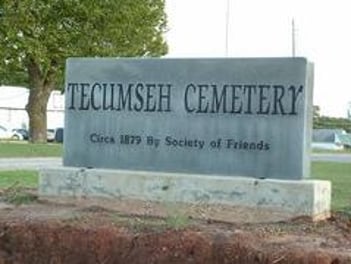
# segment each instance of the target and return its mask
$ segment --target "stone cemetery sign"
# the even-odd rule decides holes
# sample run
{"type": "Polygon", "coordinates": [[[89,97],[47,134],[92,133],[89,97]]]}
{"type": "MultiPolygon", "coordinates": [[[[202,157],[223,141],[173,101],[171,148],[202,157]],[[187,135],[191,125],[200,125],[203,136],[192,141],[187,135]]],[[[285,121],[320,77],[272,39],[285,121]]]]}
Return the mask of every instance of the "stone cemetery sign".
{"type": "Polygon", "coordinates": [[[302,58],[232,59],[125,59],[103,58],[72,58],[67,61],[65,92],[66,96],[65,109],[64,166],[103,168],[215,175],[244,176],[259,178],[298,179],[307,177],[309,173],[309,160],[308,156],[311,122],[310,117],[312,89],[309,63],[302,58]]]}

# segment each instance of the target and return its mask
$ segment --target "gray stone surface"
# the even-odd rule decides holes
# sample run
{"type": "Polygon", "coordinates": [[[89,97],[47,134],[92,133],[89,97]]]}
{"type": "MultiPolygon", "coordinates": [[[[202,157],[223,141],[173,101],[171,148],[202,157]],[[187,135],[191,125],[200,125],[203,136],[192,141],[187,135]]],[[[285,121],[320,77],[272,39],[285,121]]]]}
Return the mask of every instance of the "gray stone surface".
{"type": "MultiPolygon", "coordinates": [[[[275,214],[278,213],[290,217],[308,216],[315,220],[324,219],[330,215],[331,185],[329,181],[309,180],[281,180],[267,179],[263,180],[244,177],[234,177],[214,176],[210,177],[202,175],[135,171],[119,170],[84,169],[69,167],[46,168],[40,171],[40,183],[39,194],[43,197],[62,197],[89,198],[98,197],[118,199],[132,199],[148,201],[179,202],[197,205],[201,204],[212,205],[239,206],[254,210],[267,210],[275,214]]],[[[255,221],[264,221],[262,218],[255,221]]]]}
{"type": "Polygon", "coordinates": [[[259,178],[298,179],[309,177],[309,159],[308,150],[310,138],[312,83],[311,66],[304,58],[228,59],[108,59],[72,58],[67,61],[64,148],[64,166],[122,169],[232,176],[245,176],[259,178]]]}

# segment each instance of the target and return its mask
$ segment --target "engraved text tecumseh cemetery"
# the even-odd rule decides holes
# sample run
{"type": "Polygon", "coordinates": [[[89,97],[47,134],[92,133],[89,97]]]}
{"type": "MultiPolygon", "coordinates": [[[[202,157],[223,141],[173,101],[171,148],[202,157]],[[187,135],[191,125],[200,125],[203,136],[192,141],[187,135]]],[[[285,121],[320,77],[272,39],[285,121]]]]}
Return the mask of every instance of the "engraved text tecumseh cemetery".
{"type": "Polygon", "coordinates": [[[310,74],[310,65],[304,58],[227,59],[149,59],[74,58],[68,60],[66,70],[65,135],[64,166],[70,166],[200,174],[210,175],[245,176],[258,178],[299,179],[308,177],[309,171],[308,149],[311,125],[310,120],[312,89],[310,74]]]}

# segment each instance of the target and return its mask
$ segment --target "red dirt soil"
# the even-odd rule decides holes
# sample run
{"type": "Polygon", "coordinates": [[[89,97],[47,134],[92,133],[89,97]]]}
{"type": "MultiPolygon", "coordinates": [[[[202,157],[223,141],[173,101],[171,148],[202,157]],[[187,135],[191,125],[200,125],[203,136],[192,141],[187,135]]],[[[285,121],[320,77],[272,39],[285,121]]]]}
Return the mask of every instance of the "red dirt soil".
{"type": "Polygon", "coordinates": [[[90,264],[101,263],[141,264],[176,263],[183,264],[192,263],[205,264],[209,263],[224,264],[283,264],[351,264],[351,225],[350,216],[334,214],[329,220],[313,223],[305,219],[297,219],[289,221],[272,223],[235,223],[235,221],[216,221],[209,219],[179,218],[178,222],[184,221],[183,226],[171,221],[177,218],[132,214],[115,210],[111,210],[98,206],[80,206],[76,204],[57,204],[50,202],[34,202],[29,205],[13,206],[3,206],[0,210],[0,264],[19,263],[38,264],[79,263],[90,264]]]}

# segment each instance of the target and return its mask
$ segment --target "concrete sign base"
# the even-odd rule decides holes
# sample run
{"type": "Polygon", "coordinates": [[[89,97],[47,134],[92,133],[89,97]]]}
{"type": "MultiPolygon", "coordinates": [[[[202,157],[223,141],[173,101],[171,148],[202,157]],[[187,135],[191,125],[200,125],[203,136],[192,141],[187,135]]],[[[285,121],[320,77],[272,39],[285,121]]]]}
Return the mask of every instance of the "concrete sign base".
{"type": "Polygon", "coordinates": [[[310,180],[291,180],[257,179],[242,177],[208,176],[203,175],[134,171],[77,168],[69,167],[58,167],[56,168],[45,168],[40,171],[40,179],[39,194],[43,197],[53,197],[57,196],[66,197],[100,197],[116,199],[133,199],[166,202],[182,202],[192,204],[204,203],[209,204],[220,204],[228,206],[241,206],[256,209],[273,210],[286,213],[290,218],[305,216],[309,217],[313,220],[321,220],[330,217],[331,189],[330,181],[310,180]]]}

